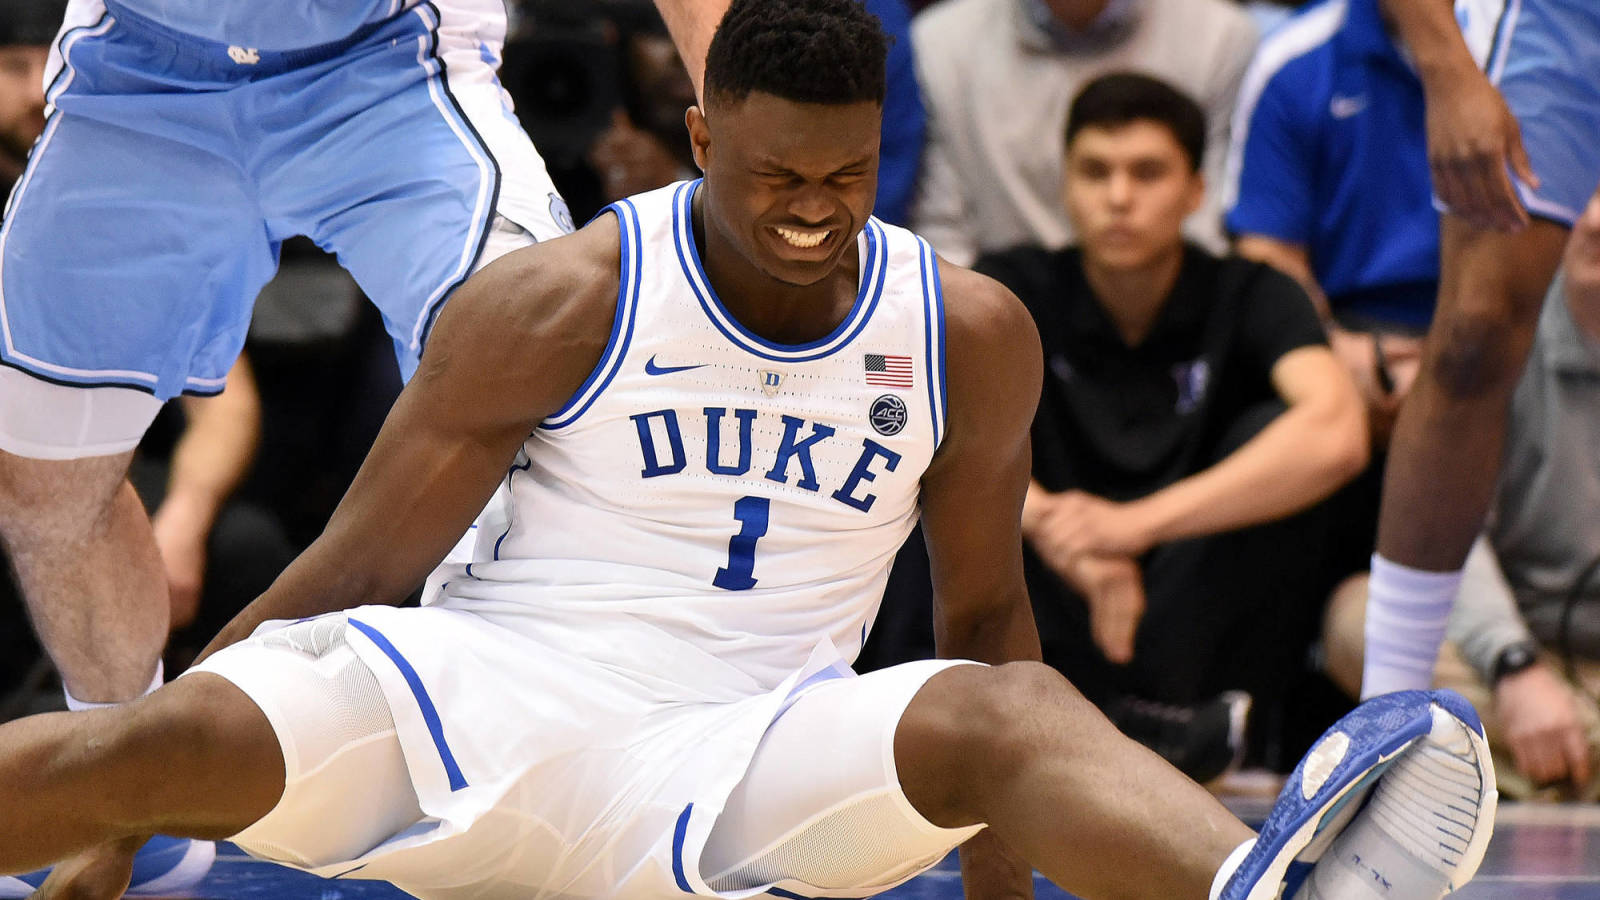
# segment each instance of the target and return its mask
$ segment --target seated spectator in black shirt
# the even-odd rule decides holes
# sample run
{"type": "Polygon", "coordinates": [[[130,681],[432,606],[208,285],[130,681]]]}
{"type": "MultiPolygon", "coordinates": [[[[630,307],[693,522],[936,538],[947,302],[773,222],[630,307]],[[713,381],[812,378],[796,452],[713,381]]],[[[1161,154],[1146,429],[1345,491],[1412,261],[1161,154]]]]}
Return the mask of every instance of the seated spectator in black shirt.
{"type": "Polygon", "coordinates": [[[1365,467],[1368,449],[1365,414],[1352,378],[1330,351],[1312,304],[1295,281],[1260,263],[1214,256],[1182,240],[1181,222],[1202,203],[1205,117],[1196,103],[1160,80],[1119,73],[1092,81],[1073,102],[1067,123],[1064,199],[1079,245],[1059,252],[1023,246],[981,258],[975,268],[1005,283],[1029,306],[1039,327],[1046,361],[1044,390],[1033,429],[1033,478],[1024,512],[1029,581],[1047,659],[1128,731],[1200,779],[1218,773],[1238,749],[1239,689],[1271,709],[1302,662],[1327,590],[1318,562],[1323,516],[1307,512],[1365,467]],[[1225,741],[1193,743],[1206,720],[1225,741]]]}

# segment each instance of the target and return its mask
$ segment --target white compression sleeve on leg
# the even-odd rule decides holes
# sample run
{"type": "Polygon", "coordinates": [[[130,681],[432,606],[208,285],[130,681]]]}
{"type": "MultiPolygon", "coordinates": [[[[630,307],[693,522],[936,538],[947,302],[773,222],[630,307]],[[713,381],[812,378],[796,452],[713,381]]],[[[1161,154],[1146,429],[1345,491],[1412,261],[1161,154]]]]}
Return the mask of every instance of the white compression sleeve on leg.
{"type": "MultiPolygon", "coordinates": [[[[107,708],[117,706],[121,702],[94,702],[79,700],[63,685],[63,691],[68,709],[72,711],[107,708]]],[[[164,663],[158,659],[153,680],[141,696],[147,696],[162,686],[164,682],[164,663]]]]}
{"type": "Polygon", "coordinates": [[[1428,688],[1462,576],[1462,572],[1430,572],[1404,566],[1373,554],[1365,626],[1364,670],[1361,694],[1363,699],[1394,691],[1428,688]]]}

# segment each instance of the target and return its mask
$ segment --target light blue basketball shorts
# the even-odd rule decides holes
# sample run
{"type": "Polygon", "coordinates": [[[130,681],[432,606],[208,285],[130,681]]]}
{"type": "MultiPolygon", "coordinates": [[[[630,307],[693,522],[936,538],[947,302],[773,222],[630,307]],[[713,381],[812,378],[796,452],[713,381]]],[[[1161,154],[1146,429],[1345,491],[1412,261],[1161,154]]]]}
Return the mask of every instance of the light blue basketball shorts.
{"type": "Polygon", "coordinates": [[[336,43],[288,53],[232,47],[180,34],[107,2],[75,5],[53,55],[48,123],[8,204],[0,237],[0,358],[7,365],[5,393],[24,382],[55,390],[48,400],[0,402],[0,449],[44,458],[91,455],[133,447],[149,419],[130,434],[93,434],[83,420],[100,415],[88,406],[54,423],[49,408],[86,387],[114,386],[143,392],[148,405],[181,393],[216,394],[242,345],[255,296],[275,272],[281,241],[301,233],[337,256],[380,310],[406,377],[415,369],[428,329],[444,300],[488,256],[570,231],[572,221],[494,75],[506,26],[500,0],[425,2],[336,43]]]}
{"type": "Polygon", "coordinates": [[[1520,184],[1522,199],[1530,213],[1571,227],[1600,183],[1600,4],[1593,0],[1457,0],[1456,12],[1471,49],[1492,82],[1496,84],[1521,125],[1523,143],[1542,185],[1536,191],[1520,184]]]}

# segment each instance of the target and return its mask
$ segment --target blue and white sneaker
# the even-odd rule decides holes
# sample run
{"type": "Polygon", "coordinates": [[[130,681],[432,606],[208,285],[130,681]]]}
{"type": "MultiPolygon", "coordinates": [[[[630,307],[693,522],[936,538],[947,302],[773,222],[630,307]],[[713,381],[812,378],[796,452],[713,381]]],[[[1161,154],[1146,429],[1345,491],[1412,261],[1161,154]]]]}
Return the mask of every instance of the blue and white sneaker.
{"type": "Polygon", "coordinates": [[[1497,799],[1495,776],[1483,727],[1473,707],[1458,694],[1442,690],[1399,692],[1375,697],[1347,715],[1327,731],[1290,776],[1256,841],[1222,891],[1218,900],[1435,900],[1465,884],[1477,872],[1492,832],[1497,799]]]}
{"type": "MultiPolygon", "coordinates": [[[[125,897],[163,897],[182,896],[201,881],[213,865],[216,855],[215,842],[162,836],[155,836],[136,853],[130,885],[125,897]]],[[[29,898],[49,874],[50,868],[18,876],[0,876],[0,898],[29,898]]]]}

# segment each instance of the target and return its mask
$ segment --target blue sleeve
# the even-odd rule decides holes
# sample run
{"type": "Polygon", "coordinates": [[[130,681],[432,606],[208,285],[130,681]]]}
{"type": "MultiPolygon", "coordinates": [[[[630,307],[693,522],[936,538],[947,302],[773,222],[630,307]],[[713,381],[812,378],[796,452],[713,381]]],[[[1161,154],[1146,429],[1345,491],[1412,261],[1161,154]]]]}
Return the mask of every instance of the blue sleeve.
{"type": "Polygon", "coordinates": [[[1241,107],[1236,119],[1235,138],[1239,140],[1235,196],[1225,216],[1226,227],[1233,235],[1258,234],[1297,244],[1310,244],[1317,216],[1312,204],[1318,125],[1316,118],[1303,110],[1307,85],[1291,77],[1294,69],[1285,67],[1270,77],[1252,108],[1241,107]]]}
{"type": "Polygon", "coordinates": [[[879,18],[892,41],[887,62],[887,92],[884,107],[879,178],[874,214],[882,220],[899,225],[908,224],[925,136],[926,114],[916,80],[910,31],[911,13],[905,0],[865,0],[865,7],[879,18]]]}

